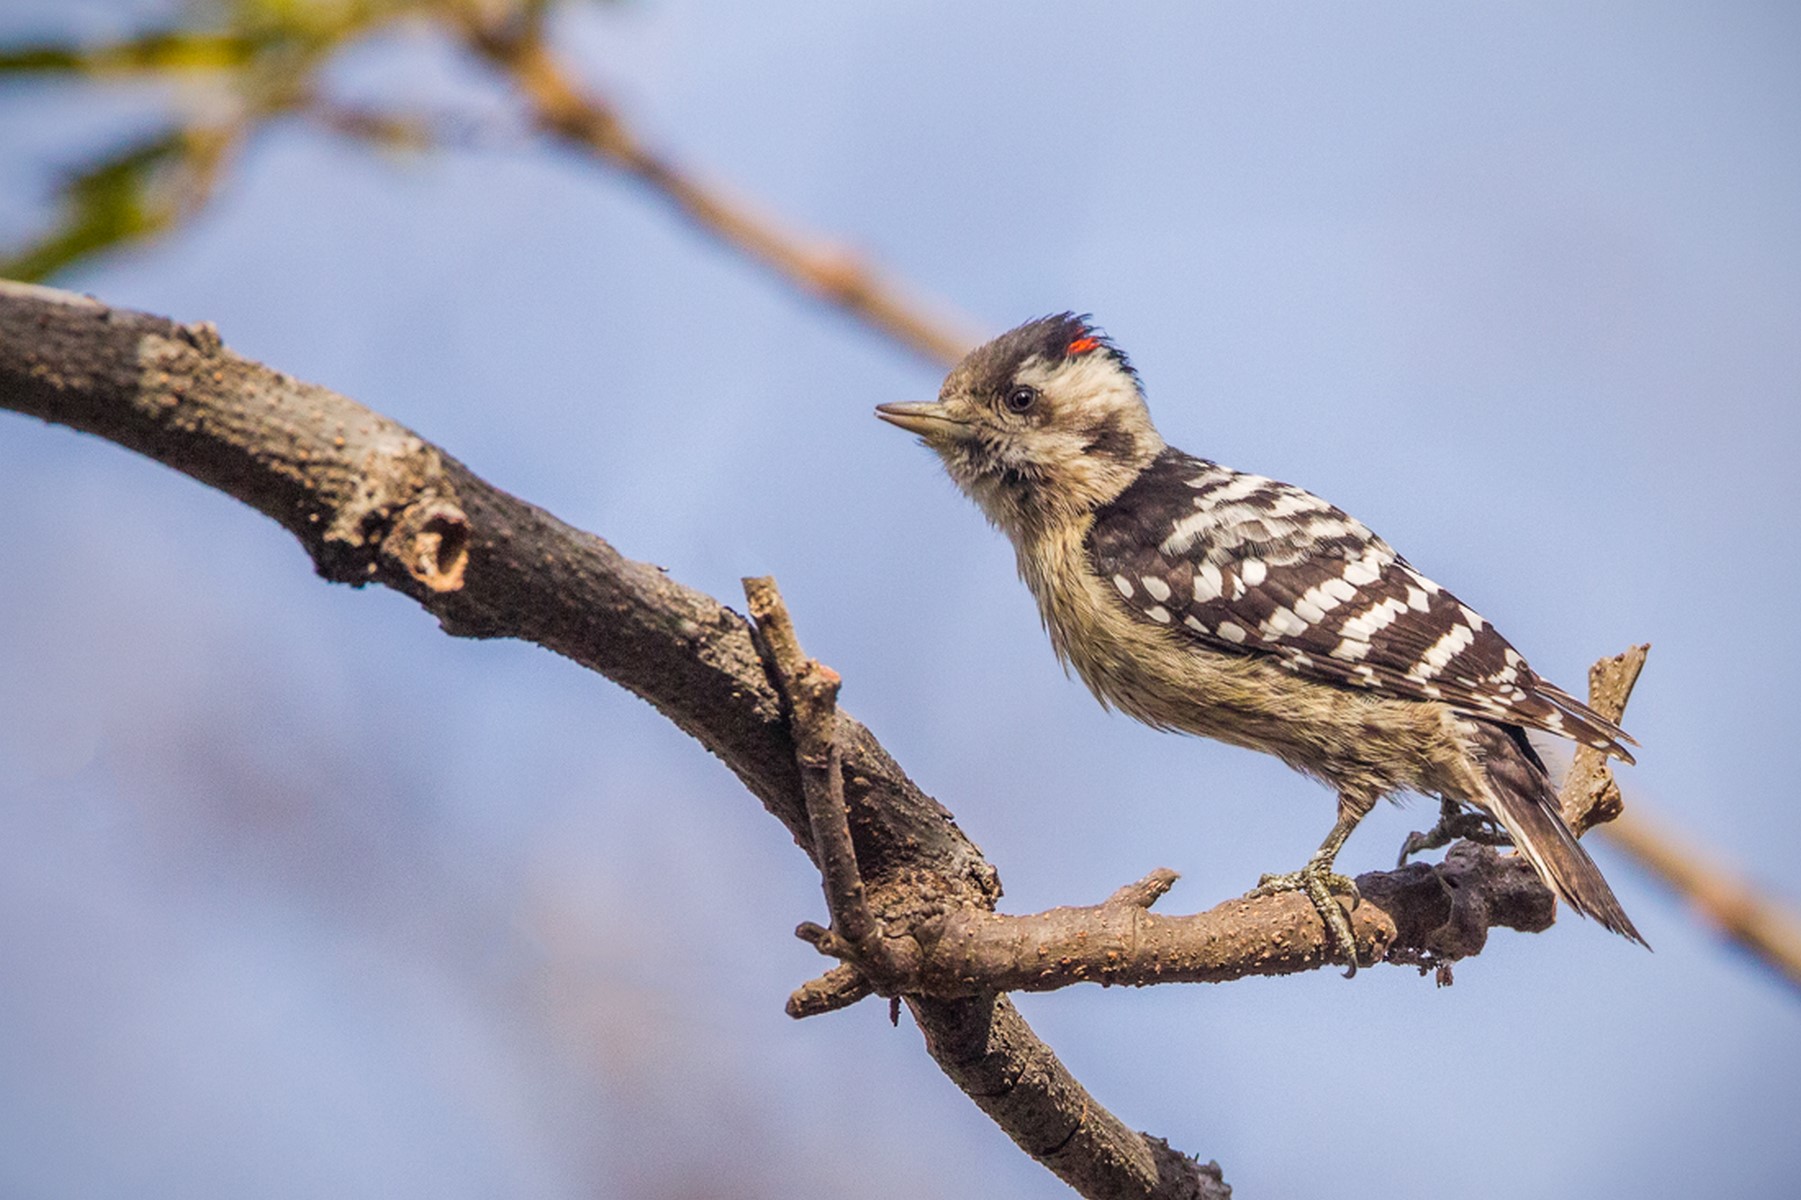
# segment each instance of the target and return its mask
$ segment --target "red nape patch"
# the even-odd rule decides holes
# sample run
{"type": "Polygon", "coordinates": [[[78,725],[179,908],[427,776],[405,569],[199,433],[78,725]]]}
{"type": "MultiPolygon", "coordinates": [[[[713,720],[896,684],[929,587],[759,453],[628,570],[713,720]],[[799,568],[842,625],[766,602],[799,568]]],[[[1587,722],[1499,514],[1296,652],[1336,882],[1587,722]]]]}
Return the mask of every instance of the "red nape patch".
{"type": "Polygon", "coordinates": [[[1069,343],[1066,349],[1069,355],[1078,355],[1087,353],[1100,347],[1101,343],[1097,338],[1090,336],[1084,336],[1069,343]]]}

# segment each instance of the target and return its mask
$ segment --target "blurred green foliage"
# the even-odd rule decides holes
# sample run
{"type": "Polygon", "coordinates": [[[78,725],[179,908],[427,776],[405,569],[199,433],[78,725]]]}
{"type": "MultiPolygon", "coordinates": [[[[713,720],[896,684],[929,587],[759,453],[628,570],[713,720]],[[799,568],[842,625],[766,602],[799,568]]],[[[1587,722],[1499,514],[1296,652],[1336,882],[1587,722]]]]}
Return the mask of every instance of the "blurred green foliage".
{"type": "MultiPolygon", "coordinates": [[[[272,118],[325,105],[313,86],[320,67],[341,48],[375,28],[410,16],[460,29],[475,21],[541,21],[544,0],[212,0],[191,7],[182,23],[106,44],[45,43],[0,47],[0,76],[58,79],[89,87],[167,82],[208,89],[206,103],[171,109],[166,126],[153,134],[72,165],[57,187],[58,215],[52,227],[22,247],[0,252],[0,276],[38,282],[92,257],[153,237],[205,205],[234,152],[272,118]]],[[[415,121],[393,114],[318,112],[332,128],[386,147],[418,149],[424,140],[415,121]]]]}

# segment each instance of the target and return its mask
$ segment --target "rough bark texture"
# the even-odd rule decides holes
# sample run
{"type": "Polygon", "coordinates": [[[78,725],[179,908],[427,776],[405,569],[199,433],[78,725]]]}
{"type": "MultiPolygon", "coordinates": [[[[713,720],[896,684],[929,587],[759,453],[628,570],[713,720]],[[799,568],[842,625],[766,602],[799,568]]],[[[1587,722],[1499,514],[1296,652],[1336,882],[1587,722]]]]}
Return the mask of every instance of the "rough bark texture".
{"type": "MultiPolygon", "coordinates": [[[[257,508],[294,533],[327,580],[384,584],[415,598],[453,635],[529,639],[613,679],[650,703],[722,759],[810,855],[817,858],[788,711],[748,622],[729,608],[481,480],[444,452],[349,399],[229,353],[209,325],[183,325],[49,289],[0,283],[0,406],[87,431],[166,463],[257,508]]],[[[1137,984],[1288,973],[1326,964],[1325,934],[1306,899],[1291,895],[1231,901],[1197,917],[1163,917],[1146,911],[1174,879],[1162,871],[1095,907],[1008,918],[991,912],[1000,892],[997,875],[943,807],[913,784],[864,726],[837,712],[835,734],[842,808],[871,919],[908,945],[905,996],[940,1067],[1020,1145],[1086,1197],[1227,1196],[1217,1171],[1125,1127],[1082,1089],[1000,992],[1089,982],[1137,984]]],[[[1353,926],[1366,960],[1440,966],[1479,950],[1492,924],[1540,930],[1553,916],[1549,895],[1517,861],[1463,846],[1444,863],[1364,876],[1353,926]]],[[[838,968],[796,995],[790,1010],[824,1011],[868,994],[872,984],[856,969],[838,968]]]]}

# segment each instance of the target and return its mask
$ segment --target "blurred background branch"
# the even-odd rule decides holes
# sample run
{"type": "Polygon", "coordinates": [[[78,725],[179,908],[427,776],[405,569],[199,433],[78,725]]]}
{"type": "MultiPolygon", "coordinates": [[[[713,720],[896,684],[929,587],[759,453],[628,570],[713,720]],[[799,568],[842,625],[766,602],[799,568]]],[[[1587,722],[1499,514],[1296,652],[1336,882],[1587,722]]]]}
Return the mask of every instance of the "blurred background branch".
{"type": "Polygon", "coordinates": [[[1801,992],[1801,920],[1793,909],[1757,887],[1692,836],[1683,834],[1646,812],[1636,798],[1618,818],[1600,828],[1607,840],[1675,895],[1701,920],[1801,992]]]}
{"type": "Polygon", "coordinates": [[[271,121],[297,115],[380,148],[410,150],[470,143],[475,121],[341,104],[319,80],[333,56],[388,25],[401,21],[432,22],[496,71],[527,105],[532,123],[565,145],[637,180],[701,231],[798,288],[929,361],[949,366],[977,339],[972,329],[940,315],[846,247],[795,230],[675,165],[640,138],[614,106],[583,85],[545,41],[546,4],[471,0],[348,0],[319,4],[234,0],[196,9],[195,24],[161,29],[92,48],[53,42],[0,50],[0,77],[29,74],[104,79],[185,79],[205,85],[210,103],[166,131],[110,152],[68,174],[60,188],[62,215],[57,227],[0,261],[0,276],[35,282],[94,256],[156,236],[200,210],[212,196],[229,157],[271,121]]]}

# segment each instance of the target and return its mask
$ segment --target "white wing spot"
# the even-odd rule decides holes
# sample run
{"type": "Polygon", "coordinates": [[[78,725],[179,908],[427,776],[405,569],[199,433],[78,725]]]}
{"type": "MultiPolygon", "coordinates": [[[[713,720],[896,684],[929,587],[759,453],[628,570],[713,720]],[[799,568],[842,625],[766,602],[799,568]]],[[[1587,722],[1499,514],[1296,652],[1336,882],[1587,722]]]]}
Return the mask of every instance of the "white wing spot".
{"type": "Polygon", "coordinates": [[[1299,597],[1294,607],[1296,612],[1317,623],[1325,613],[1335,608],[1345,600],[1356,594],[1356,590],[1335,577],[1309,589],[1299,597]],[[1340,596],[1334,584],[1341,585],[1347,595],[1340,596]],[[1307,616],[1308,611],[1317,611],[1321,617],[1307,616]]]}
{"type": "Polygon", "coordinates": [[[1260,625],[1260,633],[1265,640],[1281,636],[1294,637],[1305,633],[1309,625],[1287,608],[1279,605],[1260,625]]]}
{"type": "Polygon", "coordinates": [[[1416,611],[1423,612],[1427,611],[1431,603],[1429,594],[1422,588],[1411,584],[1408,586],[1407,603],[1408,607],[1416,611]]]}
{"type": "Polygon", "coordinates": [[[1246,639],[1246,631],[1240,626],[1230,621],[1220,622],[1217,628],[1218,635],[1223,638],[1234,643],[1242,644],[1246,639]]]}
{"type": "Polygon", "coordinates": [[[1381,565],[1376,554],[1366,553],[1364,557],[1347,563],[1343,571],[1343,578],[1349,583],[1357,587],[1363,587],[1375,582],[1381,575],[1381,565]]]}
{"type": "Polygon", "coordinates": [[[1200,510],[1175,522],[1171,527],[1169,534],[1161,544],[1160,548],[1164,554],[1173,557],[1184,555],[1203,532],[1218,526],[1218,516],[1210,509],[1210,500],[1206,497],[1195,497],[1195,503],[1200,510]]]}
{"type": "Polygon", "coordinates": [[[1309,592],[1296,600],[1293,609],[1295,616],[1307,624],[1314,624],[1324,620],[1325,616],[1325,609],[1310,598],[1313,592],[1309,592]]]}
{"type": "Polygon", "coordinates": [[[1156,601],[1163,602],[1169,599],[1172,590],[1164,580],[1155,576],[1145,576],[1140,581],[1146,592],[1156,601]]]}
{"type": "Polygon", "coordinates": [[[1156,605],[1146,610],[1146,615],[1159,624],[1168,624],[1171,620],[1171,615],[1168,610],[1160,605],[1156,605]]]}
{"type": "Polygon", "coordinates": [[[1206,635],[1208,631],[1207,627],[1202,622],[1192,615],[1189,615],[1184,618],[1184,624],[1202,635],[1206,635]]]}
{"type": "Polygon", "coordinates": [[[1417,681],[1427,679],[1439,674],[1455,655],[1474,641],[1474,631],[1468,626],[1460,623],[1454,626],[1434,643],[1408,673],[1408,677],[1417,681]]]}
{"type": "Polygon", "coordinates": [[[1342,636],[1366,641],[1378,632],[1392,623],[1406,610],[1406,604],[1398,598],[1388,597],[1362,613],[1346,619],[1340,630],[1342,636]]]}
{"type": "Polygon", "coordinates": [[[1222,487],[1207,498],[1212,506],[1245,499],[1272,485],[1274,481],[1264,477],[1251,474],[1237,474],[1236,478],[1222,487]]]}
{"type": "Polygon", "coordinates": [[[1262,560],[1255,558],[1248,558],[1239,565],[1240,574],[1245,584],[1253,587],[1261,585],[1267,577],[1267,564],[1262,560]]]}
{"type": "Polygon", "coordinates": [[[1130,580],[1122,574],[1116,574],[1111,581],[1125,599],[1131,599],[1135,593],[1130,580]]]}
{"type": "Polygon", "coordinates": [[[1222,593],[1223,582],[1219,568],[1211,562],[1203,562],[1195,574],[1193,587],[1195,602],[1204,604],[1218,598],[1222,593]]]}
{"type": "Polygon", "coordinates": [[[1282,491],[1267,511],[1267,516],[1274,518],[1286,517],[1305,512],[1322,511],[1330,507],[1325,501],[1316,496],[1297,488],[1290,488],[1282,491]]]}
{"type": "Polygon", "coordinates": [[[1463,615],[1473,631],[1480,631],[1487,622],[1484,618],[1466,605],[1460,603],[1459,607],[1463,615]]]}
{"type": "Polygon", "coordinates": [[[1369,641],[1346,637],[1331,652],[1331,656],[1344,661],[1353,662],[1363,659],[1369,652],[1371,648],[1369,641]]]}

